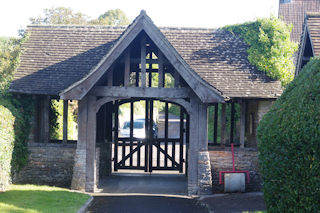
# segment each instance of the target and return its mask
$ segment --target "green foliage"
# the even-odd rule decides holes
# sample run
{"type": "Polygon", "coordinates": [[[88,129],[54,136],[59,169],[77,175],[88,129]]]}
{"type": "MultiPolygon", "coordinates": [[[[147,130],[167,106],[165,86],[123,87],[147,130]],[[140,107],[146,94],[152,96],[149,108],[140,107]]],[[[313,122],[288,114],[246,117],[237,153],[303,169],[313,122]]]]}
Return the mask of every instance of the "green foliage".
{"type": "Polygon", "coordinates": [[[318,58],[310,61],[295,80],[289,84],[283,94],[273,105],[271,109],[263,118],[259,125],[257,132],[259,143],[259,160],[264,183],[264,193],[267,206],[269,212],[318,212],[320,208],[320,204],[319,200],[320,194],[320,145],[319,141],[320,135],[320,59],[318,58]]]}
{"type": "Polygon", "coordinates": [[[11,182],[11,162],[14,143],[14,121],[15,119],[11,112],[6,108],[4,106],[0,105],[0,191],[5,191],[10,184],[11,182]]]}
{"type": "MultiPolygon", "coordinates": [[[[53,139],[62,140],[63,136],[63,101],[61,100],[53,100],[51,101],[50,110],[50,138],[53,139]]],[[[76,113],[74,113],[74,109],[70,103],[68,105],[68,140],[77,140],[77,134],[76,127],[77,123],[76,118],[76,113]]]]}
{"type": "Polygon", "coordinates": [[[91,24],[105,25],[116,26],[127,25],[130,23],[128,18],[124,12],[120,9],[116,9],[112,10],[109,10],[103,14],[98,17],[98,19],[90,21],[91,24]]]}
{"type": "Polygon", "coordinates": [[[109,10],[101,15],[96,19],[90,19],[90,17],[83,13],[79,12],[74,12],[71,8],[61,7],[53,7],[48,9],[44,9],[43,15],[36,18],[34,17],[30,18],[31,24],[54,24],[77,25],[112,25],[110,26],[129,25],[129,20],[125,13],[121,9],[109,10]]]}
{"type": "Polygon", "coordinates": [[[14,71],[17,66],[19,60],[21,39],[11,38],[7,38],[3,37],[1,38],[0,39],[0,93],[2,93],[8,89],[9,84],[12,80],[14,71]]]}
{"type": "Polygon", "coordinates": [[[31,23],[34,24],[66,24],[83,25],[87,24],[88,20],[88,16],[80,12],[75,13],[71,8],[61,7],[53,7],[48,9],[44,9],[44,16],[40,16],[37,18],[30,18],[31,23]]]}
{"type": "Polygon", "coordinates": [[[255,65],[260,71],[265,71],[268,76],[275,79],[280,80],[283,86],[287,85],[293,79],[294,67],[292,58],[294,53],[297,49],[298,45],[290,41],[290,37],[291,27],[279,19],[273,17],[269,18],[261,18],[254,22],[249,22],[242,24],[223,27],[224,29],[229,31],[238,35],[250,46],[247,51],[248,53],[248,58],[251,64],[255,65]]]}
{"type": "Polygon", "coordinates": [[[0,86],[0,106],[4,107],[9,110],[14,117],[14,122],[13,126],[14,130],[14,146],[12,155],[11,166],[11,171],[12,175],[15,171],[17,171],[26,164],[28,155],[27,147],[26,143],[29,135],[30,129],[30,123],[33,113],[34,107],[34,103],[33,99],[29,96],[23,95],[18,99],[7,91],[10,83],[13,78],[13,74],[16,68],[19,63],[19,57],[21,53],[21,45],[28,37],[28,35],[24,35],[21,39],[11,38],[1,38],[0,41],[1,52],[0,53],[0,86]]]}

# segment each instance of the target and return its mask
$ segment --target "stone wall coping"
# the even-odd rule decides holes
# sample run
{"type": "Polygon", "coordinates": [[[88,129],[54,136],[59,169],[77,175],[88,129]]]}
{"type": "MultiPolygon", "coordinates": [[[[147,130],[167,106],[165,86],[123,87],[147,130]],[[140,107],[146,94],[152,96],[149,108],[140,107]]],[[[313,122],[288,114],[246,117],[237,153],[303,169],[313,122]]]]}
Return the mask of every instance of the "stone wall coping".
{"type": "MultiPolygon", "coordinates": [[[[231,147],[227,147],[213,146],[209,146],[208,149],[209,153],[211,151],[230,151],[231,153],[231,147]]],[[[238,147],[234,147],[234,150],[237,151],[242,151],[247,152],[245,151],[253,152],[257,152],[258,150],[258,148],[251,147],[243,148],[238,147]]]]}
{"type": "Polygon", "coordinates": [[[28,147],[55,147],[60,148],[58,147],[65,148],[76,148],[77,144],[67,144],[51,143],[37,143],[29,142],[28,145],[28,147]]]}

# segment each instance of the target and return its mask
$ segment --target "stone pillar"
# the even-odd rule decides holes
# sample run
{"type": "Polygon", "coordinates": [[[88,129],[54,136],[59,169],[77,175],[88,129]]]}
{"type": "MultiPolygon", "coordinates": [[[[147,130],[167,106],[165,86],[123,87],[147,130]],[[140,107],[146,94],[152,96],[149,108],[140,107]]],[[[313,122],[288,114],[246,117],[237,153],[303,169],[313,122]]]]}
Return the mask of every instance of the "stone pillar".
{"type": "Polygon", "coordinates": [[[78,139],[74,162],[73,173],[71,188],[76,190],[85,191],[86,175],[86,147],[87,133],[86,129],[87,129],[88,107],[88,101],[86,96],[82,100],[78,101],[78,139]]]}
{"type": "Polygon", "coordinates": [[[212,181],[210,160],[208,150],[208,139],[207,118],[208,120],[207,111],[207,104],[203,104],[197,97],[193,96],[191,99],[190,125],[190,141],[188,155],[188,195],[211,194],[212,192],[212,181]]]}
{"type": "Polygon", "coordinates": [[[199,117],[198,115],[199,123],[198,131],[199,135],[199,140],[198,169],[198,178],[199,194],[212,194],[212,180],[211,167],[209,154],[208,149],[208,113],[207,108],[208,108],[207,104],[199,103],[199,117]]]}
{"type": "Polygon", "coordinates": [[[198,146],[198,129],[199,125],[198,124],[199,120],[198,115],[198,109],[199,105],[197,101],[197,97],[193,96],[192,96],[190,100],[191,104],[190,121],[189,139],[188,158],[188,195],[197,195],[198,193],[198,151],[199,153],[198,146]]]}

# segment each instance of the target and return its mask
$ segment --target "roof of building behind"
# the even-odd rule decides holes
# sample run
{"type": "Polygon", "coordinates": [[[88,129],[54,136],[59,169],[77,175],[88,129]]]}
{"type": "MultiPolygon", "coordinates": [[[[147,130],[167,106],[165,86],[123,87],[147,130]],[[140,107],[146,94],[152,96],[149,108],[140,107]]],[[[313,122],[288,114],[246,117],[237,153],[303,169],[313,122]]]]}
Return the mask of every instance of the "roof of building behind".
{"type": "MultiPolygon", "coordinates": [[[[122,27],[96,26],[61,26],[57,25],[45,26],[33,26],[26,28],[31,35],[29,39],[23,46],[24,52],[21,57],[21,63],[15,75],[14,80],[10,87],[10,91],[25,93],[55,95],[67,88],[87,75],[100,61],[109,51],[126,28],[122,27]]],[[[264,72],[259,71],[256,67],[250,64],[247,58],[247,46],[244,41],[228,32],[223,30],[182,28],[159,28],[166,38],[192,69],[202,78],[212,86],[222,92],[222,96],[232,98],[238,97],[259,98],[274,98],[280,95],[282,91],[280,83],[266,76],[264,72]]]]}
{"type": "Polygon", "coordinates": [[[287,23],[293,25],[293,29],[291,35],[292,42],[293,41],[299,43],[302,31],[302,26],[304,21],[304,17],[306,12],[320,12],[320,0],[290,0],[292,1],[287,1],[281,2],[280,0],[279,9],[279,18],[280,18],[287,23]]]}
{"type": "Polygon", "coordinates": [[[313,50],[315,56],[320,56],[320,12],[316,13],[307,13],[306,18],[306,22],[308,29],[309,34],[311,39],[311,42],[313,50]]]}

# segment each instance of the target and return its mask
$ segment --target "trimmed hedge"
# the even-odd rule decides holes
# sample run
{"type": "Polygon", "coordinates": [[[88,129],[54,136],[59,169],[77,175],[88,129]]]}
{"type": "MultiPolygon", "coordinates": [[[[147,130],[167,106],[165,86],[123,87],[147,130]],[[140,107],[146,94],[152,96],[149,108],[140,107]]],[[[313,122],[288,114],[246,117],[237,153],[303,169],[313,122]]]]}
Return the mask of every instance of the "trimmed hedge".
{"type": "Polygon", "coordinates": [[[11,162],[14,143],[14,123],[15,119],[11,112],[6,108],[5,107],[0,105],[0,191],[5,191],[10,184],[11,182],[11,162]]]}
{"type": "Polygon", "coordinates": [[[271,109],[263,118],[258,128],[257,133],[259,144],[259,161],[264,182],[264,192],[266,204],[269,212],[319,212],[320,206],[320,59],[318,58],[310,61],[295,80],[289,84],[282,95],[274,104],[271,109]]]}

